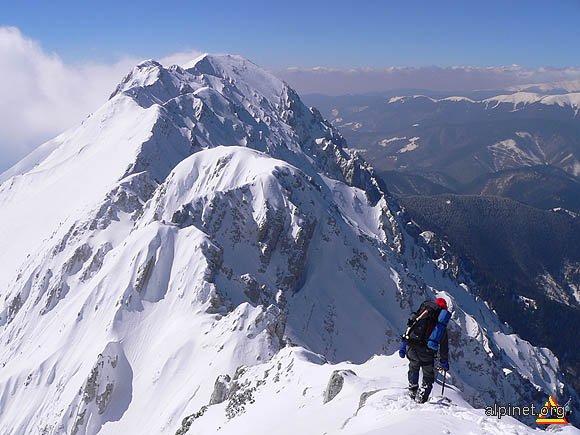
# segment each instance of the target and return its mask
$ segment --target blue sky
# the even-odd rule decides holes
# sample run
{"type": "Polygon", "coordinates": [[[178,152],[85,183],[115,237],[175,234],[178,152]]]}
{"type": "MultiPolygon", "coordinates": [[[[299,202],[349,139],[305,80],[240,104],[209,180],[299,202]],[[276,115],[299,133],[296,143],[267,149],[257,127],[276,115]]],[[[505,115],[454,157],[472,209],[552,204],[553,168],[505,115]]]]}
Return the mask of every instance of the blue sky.
{"type": "Polygon", "coordinates": [[[157,57],[173,52],[191,49],[214,52],[236,52],[271,68],[325,66],[338,68],[400,66],[500,65],[517,64],[528,67],[578,65],[580,0],[526,1],[363,1],[220,1],[146,1],[132,2],[102,0],[98,2],[59,1],[39,1],[3,2],[0,24],[18,27],[23,33],[40,42],[46,50],[58,53],[66,62],[113,61],[125,55],[157,57]]]}

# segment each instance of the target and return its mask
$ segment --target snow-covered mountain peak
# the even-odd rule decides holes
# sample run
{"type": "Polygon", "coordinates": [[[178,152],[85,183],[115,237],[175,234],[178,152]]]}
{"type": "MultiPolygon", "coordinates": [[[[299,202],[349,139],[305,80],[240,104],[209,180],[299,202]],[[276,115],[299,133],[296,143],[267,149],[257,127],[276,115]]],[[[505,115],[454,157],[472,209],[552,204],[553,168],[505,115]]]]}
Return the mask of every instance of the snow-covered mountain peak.
{"type": "MultiPolygon", "coordinates": [[[[155,62],[146,62],[135,68],[119,85],[112,98],[131,98],[144,108],[159,107],[160,122],[168,135],[174,135],[186,138],[190,145],[179,144],[180,154],[185,150],[192,152],[218,145],[234,145],[245,146],[265,152],[273,157],[288,161],[306,171],[312,176],[319,172],[364,189],[375,202],[381,196],[381,189],[373,179],[371,169],[361,160],[344,149],[345,141],[333,126],[323,119],[317,110],[304,105],[295,91],[273,75],[243,57],[231,55],[206,55],[199,56],[187,69],[176,66],[165,68],[155,62]]],[[[156,148],[153,152],[157,157],[152,158],[150,153],[141,153],[132,171],[149,170],[161,151],[156,148]]],[[[158,180],[168,173],[166,165],[153,176],[158,180]]]]}
{"type": "Polygon", "coordinates": [[[267,100],[271,102],[277,103],[281,97],[287,85],[281,80],[272,74],[261,68],[252,62],[239,55],[215,55],[205,54],[194,61],[192,65],[187,68],[187,71],[198,76],[202,74],[217,77],[229,81],[233,84],[238,85],[238,89],[247,91],[247,93],[260,94],[267,100]]]}
{"type": "Polygon", "coordinates": [[[231,93],[226,97],[236,97],[231,91],[236,91],[237,97],[245,99],[249,102],[280,104],[287,85],[279,79],[243,57],[235,55],[218,55],[204,54],[187,64],[185,68],[175,65],[166,68],[154,60],[147,60],[140,63],[126,76],[118,86],[112,96],[124,93],[134,97],[142,105],[147,106],[154,103],[163,104],[169,100],[180,95],[191,93],[203,87],[210,87],[219,92],[226,94],[231,93]],[[149,100],[143,97],[147,95],[151,96],[149,100]],[[144,90],[146,95],[140,95],[144,90]],[[165,92],[160,93],[162,87],[165,92]]]}
{"type": "MultiPolygon", "coordinates": [[[[365,161],[347,151],[342,136],[287,85],[242,57],[203,55],[186,69],[145,60],[127,75],[108,102],[77,127],[46,144],[6,174],[0,188],[0,343],[0,397],[11,397],[0,403],[0,428],[7,433],[82,434],[135,432],[146,426],[152,433],[202,432],[196,428],[220,426],[245,413],[254,391],[291,402],[297,411],[304,403],[276,386],[282,377],[302,388],[302,397],[319,400],[320,375],[330,369],[323,361],[363,363],[375,354],[395,352],[408,312],[443,289],[455,311],[450,333],[453,374],[449,381],[473,404],[480,406],[493,400],[536,400],[539,389],[556,394],[562,392],[557,361],[548,349],[537,349],[512,334],[487,305],[473,296],[460,273],[442,257],[433,261],[429,242],[416,241],[406,230],[411,227],[365,161]]],[[[337,402],[316,410],[350,409],[353,398],[389,384],[376,373],[399,365],[385,358],[371,360],[372,370],[341,362],[347,388],[337,402]]],[[[369,401],[376,407],[404,404],[402,396],[394,390],[369,401]]],[[[332,411],[313,427],[312,434],[337,429],[329,423],[332,411]]],[[[249,417],[238,420],[246,432],[256,429],[249,417]]]]}

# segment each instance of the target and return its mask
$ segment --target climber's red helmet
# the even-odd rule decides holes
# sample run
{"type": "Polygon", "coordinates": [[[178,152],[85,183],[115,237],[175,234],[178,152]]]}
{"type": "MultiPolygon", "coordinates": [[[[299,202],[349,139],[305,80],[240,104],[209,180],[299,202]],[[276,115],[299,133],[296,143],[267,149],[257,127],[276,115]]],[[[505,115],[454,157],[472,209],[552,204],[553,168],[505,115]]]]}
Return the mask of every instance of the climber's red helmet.
{"type": "Polygon", "coordinates": [[[448,308],[446,300],[443,298],[437,298],[435,302],[435,303],[443,309],[448,310],[448,308]]]}

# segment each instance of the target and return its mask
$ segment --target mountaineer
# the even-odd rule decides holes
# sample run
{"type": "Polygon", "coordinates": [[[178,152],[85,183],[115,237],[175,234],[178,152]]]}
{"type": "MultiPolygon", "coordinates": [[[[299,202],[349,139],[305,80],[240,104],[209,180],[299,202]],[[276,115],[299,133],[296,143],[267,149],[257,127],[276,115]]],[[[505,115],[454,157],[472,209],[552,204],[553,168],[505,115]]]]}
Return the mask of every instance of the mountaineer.
{"type": "Polygon", "coordinates": [[[451,314],[447,309],[447,301],[442,298],[437,298],[435,302],[427,301],[423,302],[417,311],[413,313],[408,320],[406,332],[402,335],[402,343],[398,353],[403,358],[407,356],[409,360],[408,380],[409,384],[408,389],[410,397],[420,403],[426,402],[430,395],[435,377],[435,358],[438,351],[440,368],[445,371],[449,370],[448,355],[448,339],[446,330],[451,314]],[[419,391],[419,374],[421,368],[423,376],[421,389],[419,391]]]}

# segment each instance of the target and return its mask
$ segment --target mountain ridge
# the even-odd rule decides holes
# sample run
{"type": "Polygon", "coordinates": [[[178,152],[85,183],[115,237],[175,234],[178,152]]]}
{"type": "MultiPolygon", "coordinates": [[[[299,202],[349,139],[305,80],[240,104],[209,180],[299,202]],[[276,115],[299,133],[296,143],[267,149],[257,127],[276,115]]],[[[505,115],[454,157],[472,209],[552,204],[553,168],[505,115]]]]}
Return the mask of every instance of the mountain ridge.
{"type": "MultiPolygon", "coordinates": [[[[255,65],[239,57],[208,55],[188,69],[143,62],[127,76],[107,103],[75,129],[60,136],[43,151],[13,170],[0,186],[1,224],[11,223],[0,244],[13,258],[0,271],[2,289],[0,397],[13,397],[1,406],[6,433],[129,433],[142,424],[161,434],[175,431],[184,417],[207,406],[220,375],[232,376],[268,361],[287,346],[301,346],[321,355],[321,360],[363,362],[376,353],[396,351],[400,331],[408,315],[423,299],[445,294],[456,315],[449,330],[455,367],[451,381],[478,407],[492,400],[540,400],[540,390],[563,394],[557,360],[548,349],[537,349],[514,335],[456,274],[428,256],[407,234],[398,208],[366,162],[345,150],[346,141],[316,110],[307,108],[292,89],[263,72],[270,81],[254,85],[255,65]],[[8,249],[15,239],[24,238],[18,251],[8,249]],[[27,227],[38,226],[32,235],[27,227]]],[[[231,407],[241,399],[234,395],[227,400],[231,407]]],[[[224,423],[236,417],[226,412],[224,423]]]]}

